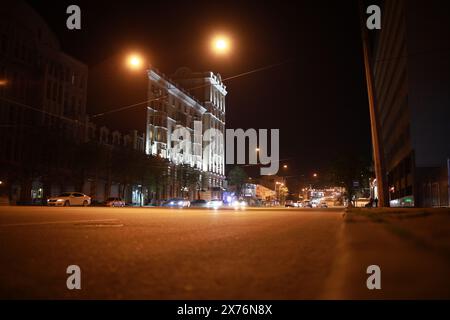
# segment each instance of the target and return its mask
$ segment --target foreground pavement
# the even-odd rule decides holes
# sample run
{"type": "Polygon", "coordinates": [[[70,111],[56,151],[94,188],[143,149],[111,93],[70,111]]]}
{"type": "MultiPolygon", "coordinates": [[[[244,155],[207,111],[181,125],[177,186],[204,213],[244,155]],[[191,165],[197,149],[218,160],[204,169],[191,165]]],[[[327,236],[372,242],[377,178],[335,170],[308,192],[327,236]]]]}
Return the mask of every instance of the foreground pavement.
{"type": "Polygon", "coordinates": [[[142,208],[91,208],[0,207],[0,298],[129,299],[342,299],[419,298],[450,298],[450,215],[448,210],[425,211],[413,210],[401,212],[368,210],[296,209],[273,208],[269,209],[223,210],[142,208]],[[78,265],[81,269],[81,290],[68,290],[66,268],[70,265],[78,265]],[[366,268],[371,265],[378,265],[381,269],[381,290],[368,290],[366,268]]]}

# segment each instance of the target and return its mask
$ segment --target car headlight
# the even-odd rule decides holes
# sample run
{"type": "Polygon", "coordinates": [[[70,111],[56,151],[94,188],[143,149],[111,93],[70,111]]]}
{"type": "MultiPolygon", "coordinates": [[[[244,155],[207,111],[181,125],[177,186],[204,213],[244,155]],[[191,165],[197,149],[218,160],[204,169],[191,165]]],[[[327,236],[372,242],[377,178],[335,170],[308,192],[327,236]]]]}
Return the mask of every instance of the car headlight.
{"type": "Polygon", "coordinates": [[[181,206],[185,203],[183,201],[179,201],[178,204],[179,205],[181,206]]]}
{"type": "Polygon", "coordinates": [[[57,202],[61,202],[65,200],[64,199],[57,199],[57,202]]]}

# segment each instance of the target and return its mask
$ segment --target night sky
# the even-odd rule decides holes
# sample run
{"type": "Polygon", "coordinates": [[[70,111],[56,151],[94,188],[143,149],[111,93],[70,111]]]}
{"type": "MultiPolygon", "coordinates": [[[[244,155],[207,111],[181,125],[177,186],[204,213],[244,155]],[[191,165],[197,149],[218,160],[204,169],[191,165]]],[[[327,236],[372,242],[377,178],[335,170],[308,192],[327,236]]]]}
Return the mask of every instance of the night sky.
{"type": "MultiPolygon", "coordinates": [[[[131,72],[123,67],[124,54],[131,51],[138,51],[146,55],[152,66],[169,75],[182,65],[197,71],[211,70],[219,73],[225,78],[265,66],[282,62],[280,66],[225,82],[228,90],[226,119],[228,128],[280,128],[281,158],[289,158],[289,175],[308,174],[325,169],[340,153],[349,152],[370,156],[370,126],[363,65],[357,5],[357,1],[296,1],[300,3],[276,1],[272,3],[260,1],[76,1],[29,1],[30,4],[40,13],[60,40],[63,50],[89,66],[88,114],[93,114],[146,100],[146,79],[144,73],[131,72]],[[217,31],[225,32],[233,38],[233,52],[226,59],[213,56],[208,49],[210,37],[217,31]],[[66,27],[66,6],[78,3],[82,12],[82,31],[69,31],[66,27]]],[[[114,128],[144,130],[145,105],[96,120],[114,128]]]]}

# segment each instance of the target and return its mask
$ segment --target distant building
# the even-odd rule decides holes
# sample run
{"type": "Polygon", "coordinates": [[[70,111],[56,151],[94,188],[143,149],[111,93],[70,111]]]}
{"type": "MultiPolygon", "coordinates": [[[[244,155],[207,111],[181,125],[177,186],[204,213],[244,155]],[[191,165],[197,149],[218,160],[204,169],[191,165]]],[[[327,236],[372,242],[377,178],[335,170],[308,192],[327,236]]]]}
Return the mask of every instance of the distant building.
{"type": "Polygon", "coordinates": [[[258,179],[259,184],[267,188],[274,190],[276,190],[278,186],[282,184],[284,185],[287,183],[285,178],[281,176],[273,175],[268,175],[264,176],[260,176],[258,179]]]}
{"type": "Polygon", "coordinates": [[[263,201],[268,201],[266,202],[274,201],[276,198],[276,192],[273,190],[259,184],[257,184],[256,187],[255,194],[256,198],[260,199],[263,201]]]}
{"type": "Polygon", "coordinates": [[[447,11],[443,10],[437,1],[411,1],[384,1],[382,8],[382,30],[372,31],[377,36],[374,40],[373,65],[375,89],[386,162],[391,206],[420,206],[429,207],[448,206],[449,202],[450,114],[450,55],[447,42],[450,37],[450,22],[447,11]]]}
{"type": "MultiPolygon", "coordinates": [[[[146,153],[168,159],[172,165],[186,165],[202,173],[204,191],[211,193],[206,198],[219,198],[225,177],[225,158],[223,141],[214,140],[210,143],[204,133],[211,129],[217,129],[224,137],[225,131],[225,97],[227,93],[225,85],[221,81],[220,75],[216,75],[211,72],[195,73],[186,68],[180,68],[171,79],[154,69],[148,70],[149,84],[149,103],[147,117],[146,142],[146,153]],[[186,128],[190,135],[191,139],[186,152],[182,154],[174,147],[174,142],[170,140],[173,133],[177,128],[186,128]],[[204,150],[209,150],[205,154],[204,150]]],[[[175,178],[174,183],[168,186],[161,196],[166,198],[182,196],[183,191],[175,178]]],[[[189,190],[190,198],[194,196],[196,190],[189,190]]],[[[174,167],[167,169],[174,171],[174,167]]]]}

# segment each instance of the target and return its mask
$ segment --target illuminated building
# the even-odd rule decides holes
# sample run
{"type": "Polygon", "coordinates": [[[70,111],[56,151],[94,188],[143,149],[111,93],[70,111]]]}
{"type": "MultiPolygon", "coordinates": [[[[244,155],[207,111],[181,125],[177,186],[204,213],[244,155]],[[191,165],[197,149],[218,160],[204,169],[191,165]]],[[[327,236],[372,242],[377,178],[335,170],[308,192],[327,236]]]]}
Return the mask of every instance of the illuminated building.
{"type": "MultiPolygon", "coordinates": [[[[209,152],[204,152],[208,143],[204,138],[204,133],[211,129],[216,129],[224,135],[225,127],[225,97],[227,93],[225,85],[221,81],[220,75],[211,72],[195,73],[186,68],[179,68],[171,80],[155,69],[148,70],[149,86],[148,94],[149,102],[147,115],[146,138],[146,153],[169,159],[172,165],[187,165],[203,173],[203,188],[211,194],[205,196],[219,199],[225,177],[225,165],[224,142],[216,139],[210,145],[209,152]],[[191,139],[188,150],[182,154],[174,147],[174,143],[171,139],[172,133],[178,128],[186,128],[190,135],[191,139]]],[[[162,196],[173,197],[180,196],[181,192],[176,178],[162,196]]],[[[189,197],[193,197],[195,191],[191,190],[189,197]]]]}

